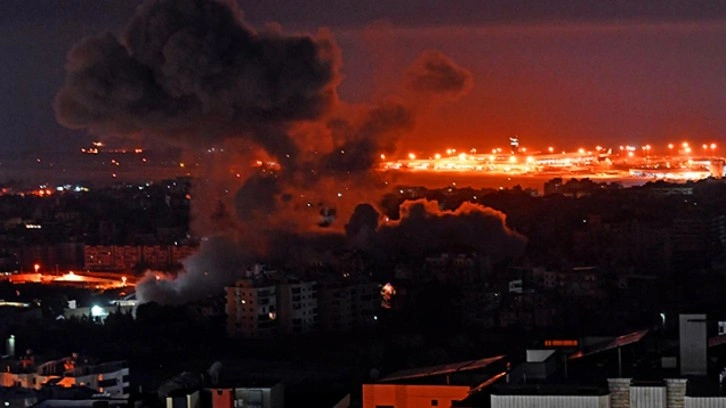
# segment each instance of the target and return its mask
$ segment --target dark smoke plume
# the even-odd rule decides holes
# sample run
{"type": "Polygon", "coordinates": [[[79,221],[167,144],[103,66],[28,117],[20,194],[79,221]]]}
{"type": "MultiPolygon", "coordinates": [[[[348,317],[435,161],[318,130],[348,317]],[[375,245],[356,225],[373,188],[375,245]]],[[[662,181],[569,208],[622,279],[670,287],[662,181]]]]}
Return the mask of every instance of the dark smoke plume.
{"type": "Polygon", "coordinates": [[[322,228],[342,232],[344,224],[358,204],[371,201],[377,194],[382,193],[385,183],[374,169],[381,153],[389,154],[394,151],[399,138],[414,127],[414,114],[404,104],[390,101],[370,106],[340,107],[325,121],[318,124],[313,130],[306,128],[308,135],[304,135],[299,139],[314,138],[307,145],[312,146],[301,152],[299,160],[283,166],[281,170],[273,175],[256,175],[245,182],[235,196],[236,213],[243,230],[253,232],[258,241],[276,230],[303,233],[318,231],[322,228]],[[320,140],[329,140],[328,146],[320,145],[320,140]]]}
{"type": "Polygon", "coordinates": [[[273,154],[281,155],[291,152],[295,145],[284,132],[269,132],[267,128],[280,126],[296,120],[315,119],[332,107],[336,101],[338,51],[330,35],[308,36],[284,36],[276,32],[257,33],[245,25],[234,2],[225,3],[211,0],[147,0],[137,11],[121,40],[109,33],[86,39],[74,47],[69,56],[66,80],[55,101],[56,118],[65,126],[106,133],[130,133],[142,131],[175,139],[184,137],[186,142],[219,140],[226,137],[243,135],[273,154]]]}
{"type": "Polygon", "coordinates": [[[380,242],[390,253],[404,258],[415,259],[428,255],[450,251],[459,253],[476,252],[480,254],[487,254],[497,258],[522,254],[527,241],[525,237],[507,227],[505,214],[483,205],[466,202],[454,211],[441,210],[438,201],[420,200],[406,201],[400,206],[401,220],[381,224],[378,233],[380,242]]]}
{"type": "Polygon", "coordinates": [[[380,217],[380,213],[371,205],[366,203],[357,205],[354,211],[345,227],[346,238],[351,247],[362,249],[369,249],[373,246],[375,239],[375,235],[380,217]]]}
{"type": "Polygon", "coordinates": [[[505,227],[502,215],[489,209],[463,207],[454,213],[436,213],[429,203],[405,204],[404,217],[396,224],[378,225],[379,212],[367,202],[375,202],[387,186],[375,169],[381,154],[394,154],[400,137],[412,130],[423,106],[418,100],[454,99],[465,94],[472,85],[471,74],[439,52],[425,52],[406,73],[405,87],[368,104],[351,105],[338,102],[340,55],[331,34],[324,31],[314,36],[284,35],[277,25],[257,32],[246,25],[234,0],[145,0],[120,38],[110,33],[84,39],[69,52],[66,79],[55,100],[56,115],[61,125],[107,136],[146,137],[157,143],[181,146],[201,168],[196,170],[192,190],[192,227],[195,234],[206,237],[198,253],[185,260],[182,272],[170,277],[150,273],[136,288],[140,299],[178,305],[220,292],[254,261],[290,266],[327,256],[331,259],[352,247],[415,254],[433,251],[436,245],[451,246],[508,254],[523,240],[505,227]],[[475,242],[456,234],[471,234],[475,242]]]}
{"type": "Polygon", "coordinates": [[[355,237],[365,231],[374,232],[377,228],[380,216],[379,212],[371,205],[366,203],[364,204],[359,204],[355,209],[351,217],[345,227],[346,236],[350,239],[355,237]]]}
{"type": "Polygon", "coordinates": [[[402,134],[411,130],[414,125],[414,116],[410,109],[400,103],[391,102],[378,105],[368,109],[362,114],[362,118],[356,123],[352,123],[348,118],[337,117],[329,121],[328,126],[331,130],[334,146],[333,151],[324,158],[322,168],[328,172],[343,174],[369,172],[379,158],[380,154],[392,154],[395,150],[396,144],[402,134]]]}
{"type": "Polygon", "coordinates": [[[470,71],[459,66],[440,51],[425,51],[412,65],[407,72],[407,78],[406,85],[407,89],[415,93],[431,95],[439,95],[453,99],[457,99],[469,92],[473,84],[473,79],[470,71]]]}

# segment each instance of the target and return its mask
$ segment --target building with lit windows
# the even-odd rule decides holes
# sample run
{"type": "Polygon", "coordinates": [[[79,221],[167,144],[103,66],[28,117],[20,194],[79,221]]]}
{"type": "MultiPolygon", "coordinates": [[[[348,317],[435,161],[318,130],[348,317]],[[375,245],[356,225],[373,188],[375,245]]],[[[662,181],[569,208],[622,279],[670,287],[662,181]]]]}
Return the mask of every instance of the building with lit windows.
{"type": "Polygon", "coordinates": [[[97,363],[87,358],[75,354],[66,358],[38,363],[34,355],[26,355],[21,358],[2,361],[2,372],[0,372],[0,386],[7,387],[18,387],[39,390],[48,385],[52,385],[66,388],[75,387],[87,387],[107,396],[117,398],[128,398],[130,391],[128,364],[124,361],[97,363]]]}
{"type": "Polygon", "coordinates": [[[278,331],[277,320],[277,288],[276,284],[266,279],[256,279],[250,278],[239,280],[232,286],[226,287],[226,296],[227,332],[229,336],[236,337],[261,338],[274,336],[278,331]]]}
{"type": "Polygon", "coordinates": [[[143,265],[151,268],[166,269],[178,264],[196,251],[196,247],[188,245],[85,245],[83,249],[85,262],[84,267],[89,270],[100,271],[106,270],[110,271],[129,270],[139,265],[143,265]]]}

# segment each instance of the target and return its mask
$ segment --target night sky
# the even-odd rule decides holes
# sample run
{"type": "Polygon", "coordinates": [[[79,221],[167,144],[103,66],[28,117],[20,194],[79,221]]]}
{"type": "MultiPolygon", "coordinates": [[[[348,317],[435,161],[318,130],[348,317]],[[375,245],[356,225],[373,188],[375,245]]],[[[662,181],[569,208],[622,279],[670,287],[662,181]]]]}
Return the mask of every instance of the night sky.
{"type": "MultiPolygon", "coordinates": [[[[249,24],[261,30],[268,21],[280,23],[284,32],[314,32],[323,25],[331,29],[343,55],[342,82],[338,89],[342,100],[353,103],[391,96],[400,90],[403,74],[424,50],[438,50],[473,74],[473,87],[465,97],[439,105],[428,114],[422,116],[400,145],[408,150],[434,151],[450,146],[487,148],[506,144],[507,137],[517,133],[526,144],[541,147],[552,144],[568,148],[593,145],[650,143],[720,141],[726,130],[726,2],[658,0],[637,1],[507,0],[398,1],[388,2],[372,0],[308,1],[259,0],[239,2],[249,24]]],[[[65,55],[82,37],[107,31],[119,34],[139,3],[131,0],[5,0],[0,3],[0,141],[4,155],[35,150],[46,152],[75,151],[94,137],[82,131],[66,129],[56,123],[52,106],[54,97],[63,83],[65,55]]]]}

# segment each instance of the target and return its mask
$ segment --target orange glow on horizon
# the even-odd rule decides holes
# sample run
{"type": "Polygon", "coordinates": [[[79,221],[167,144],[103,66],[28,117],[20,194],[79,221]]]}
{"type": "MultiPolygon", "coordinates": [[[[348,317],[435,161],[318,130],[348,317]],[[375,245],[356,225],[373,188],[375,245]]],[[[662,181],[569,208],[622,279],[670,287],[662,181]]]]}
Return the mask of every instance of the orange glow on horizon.
{"type": "Polygon", "coordinates": [[[454,149],[446,149],[453,154],[446,156],[437,153],[426,158],[415,159],[415,154],[411,153],[408,161],[404,159],[382,162],[378,170],[409,171],[439,173],[465,173],[501,176],[526,175],[530,176],[543,175],[554,177],[586,177],[598,179],[690,180],[697,180],[709,177],[725,177],[719,170],[717,162],[726,159],[712,156],[716,143],[705,144],[709,156],[693,156],[693,151],[690,146],[673,150],[654,151],[651,144],[635,145],[620,145],[618,150],[599,145],[593,151],[580,146],[576,151],[563,151],[555,153],[555,148],[550,145],[544,153],[533,149],[531,154],[521,155],[522,149],[515,153],[501,153],[502,148],[493,148],[491,154],[462,153],[454,154],[454,149]]]}

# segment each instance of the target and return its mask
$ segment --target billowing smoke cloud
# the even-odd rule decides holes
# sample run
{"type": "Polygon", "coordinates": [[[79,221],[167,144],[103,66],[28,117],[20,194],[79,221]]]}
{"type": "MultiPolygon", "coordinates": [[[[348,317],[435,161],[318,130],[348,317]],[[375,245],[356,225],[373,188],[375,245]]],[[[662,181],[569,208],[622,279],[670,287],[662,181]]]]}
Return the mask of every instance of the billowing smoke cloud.
{"type": "Polygon", "coordinates": [[[413,113],[404,104],[390,102],[367,109],[358,123],[352,123],[347,119],[340,117],[334,118],[327,124],[331,130],[334,144],[334,150],[323,159],[323,170],[337,174],[368,172],[374,165],[381,154],[389,154],[395,151],[397,141],[401,134],[411,130],[414,125],[413,113]]]}
{"type": "Polygon", "coordinates": [[[235,4],[208,0],[147,0],[137,11],[121,40],[109,33],[86,39],[74,47],[69,56],[66,80],[55,101],[56,114],[60,123],[71,128],[81,128],[102,133],[126,133],[142,131],[188,142],[201,141],[205,143],[242,134],[273,154],[282,155],[294,152],[295,145],[285,132],[269,130],[296,120],[315,119],[332,107],[336,101],[338,51],[330,35],[324,33],[317,36],[284,36],[275,32],[257,33],[245,25],[235,4]]]}
{"type": "Polygon", "coordinates": [[[442,245],[508,253],[522,239],[505,228],[501,214],[463,207],[455,213],[437,213],[429,203],[406,204],[399,224],[378,225],[379,213],[369,202],[376,202],[387,186],[374,169],[381,154],[393,154],[401,137],[414,129],[422,93],[434,100],[458,98],[472,86],[471,74],[439,52],[427,51],[407,70],[404,86],[372,103],[354,105],[338,102],[340,53],[330,33],[324,30],[316,35],[286,35],[275,25],[258,32],[246,25],[235,2],[223,0],[145,0],[120,38],[110,33],[84,39],[69,53],[66,80],[56,97],[55,108],[59,123],[105,136],[139,136],[184,147],[201,168],[195,171],[192,194],[192,232],[205,238],[198,253],[184,261],[184,269],[172,278],[151,273],[137,287],[138,298],[176,305],[219,292],[253,262],[303,263],[323,252],[333,253],[352,248],[392,248],[412,255],[442,245]],[[424,248],[406,247],[414,242],[423,242],[424,248]],[[414,240],[401,238],[421,234],[414,240]],[[476,244],[465,236],[470,233],[476,244]]]}
{"type": "Polygon", "coordinates": [[[359,204],[355,209],[348,222],[345,226],[346,237],[352,247],[363,249],[370,249],[374,243],[375,235],[380,217],[380,213],[371,205],[367,203],[363,204],[359,204]]]}
{"type": "Polygon", "coordinates": [[[235,279],[239,274],[239,267],[251,259],[251,254],[230,235],[222,235],[208,237],[202,240],[199,251],[183,261],[184,269],[176,279],[171,278],[156,272],[148,272],[135,288],[139,302],[154,301],[165,304],[177,305],[182,304],[191,300],[200,299],[210,295],[218,295],[221,289],[235,279]]]}
{"type": "Polygon", "coordinates": [[[379,213],[371,204],[366,203],[357,205],[348,223],[345,227],[347,237],[352,238],[357,236],[365,231],[374,232],[377,228],[380,215],[379,213]]]}
{"type": "Polygon", "coordinates": [[[256,241],[260,241],[260,231],[265,237],[277,230],[291,231],[303,233],[322,228],[332,229],[342,234],[344,224],[358,204],[375,200],[377,194],[382,193],[386,184],[373,169],[382,153],[388,154],[394,151],[399,138],[414,127],[414,114],[404,103],[388,101],[368,106],[342,106],[313,129],[306,128],[307,134],[302,139],[313,137],[329,141],[325,146],[312,147],[316,142],[312,141],[295,162],[290,163],[274,174],[258,174],[246,181],[236,194],[235,205],[237,215],[244,230],[253,232],[256,241]]]}
{"type": "Polygon", "coordinates": [[[470,71],[457,65],[457,64],[440,52],[431,50],[425,52],[412,64],[407,73],[407,80],[406,85],[407,89],[415,93],[431,95],[439,95],[453,99],[459,98],[469,92],[473,84],[473,79],[470,71]]]}
{"type": "Polygon", "coordinates": [[[454,211],[441,210],[438,201],[420,200],[405,201],[400,207],[401,219],[385,223],[379,227],[378,238],[383,246],[391,253],[406,259],[415,259],[428,255],[450,251],[457,253],[468,253],[473,252],[490,255],[494,258],[520,255],[523,251],[527,241],[525,237],[507,227],[505,214],[483,205],[466,202],[454,211]]]}

